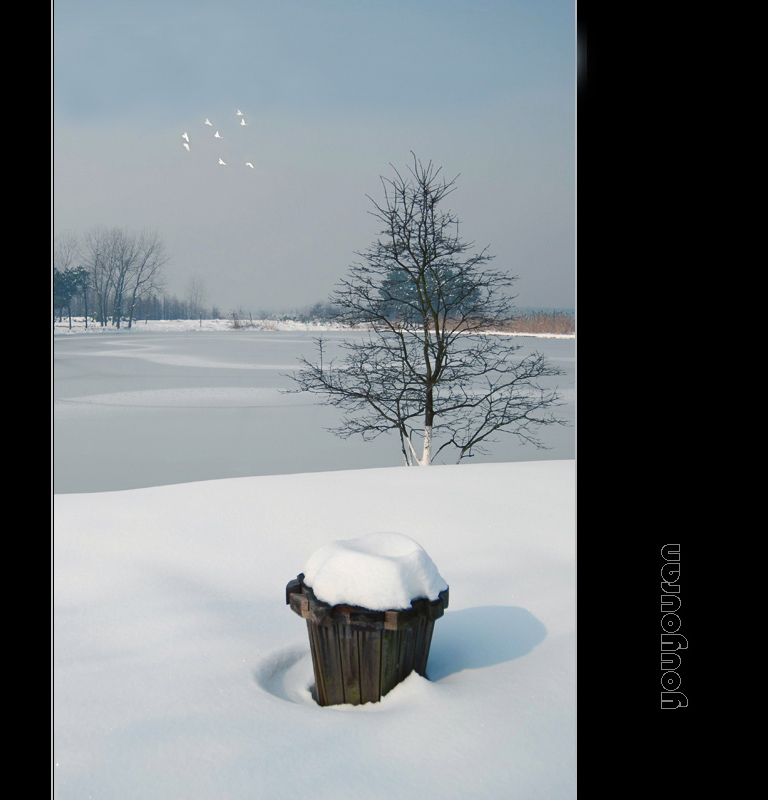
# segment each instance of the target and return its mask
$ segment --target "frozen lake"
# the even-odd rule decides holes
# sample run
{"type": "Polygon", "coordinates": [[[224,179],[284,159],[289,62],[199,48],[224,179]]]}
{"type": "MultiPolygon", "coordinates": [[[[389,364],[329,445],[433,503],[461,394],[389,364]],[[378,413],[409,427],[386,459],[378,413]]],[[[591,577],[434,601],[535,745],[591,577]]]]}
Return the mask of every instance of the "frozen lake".
{"type": "MultiPolygon", "coordinates": [[[[299,356],[313,357],[315,333],[300,331],[218,331],[147,332],[136,330],[53,336],[53,493],[100,492],[236,477],[398,466],[402,464],[397,436],[383,436],[368,444],[357,437],[343,441],[325,430],[339,422],[339,411],[319,405],[311,395],[281,393],[293,385],[286,374],[297,369],[299,356]]],[[[575,427],[552,426],[540,433],[549,450],[520,445],[514,436],[502,436],[489,455],[478,455],[465,463],[509,462],[575,458],[575,427]]],[[[575,339],[520,337],[515,338],[521,357],[534,350],[542,353],[566,373],[551,382],[560,388],[564,404],[557,415],[575,423],[575,339]]],[[[332,331],[321,334],[331,345],[350,335],[332,331]]]]}

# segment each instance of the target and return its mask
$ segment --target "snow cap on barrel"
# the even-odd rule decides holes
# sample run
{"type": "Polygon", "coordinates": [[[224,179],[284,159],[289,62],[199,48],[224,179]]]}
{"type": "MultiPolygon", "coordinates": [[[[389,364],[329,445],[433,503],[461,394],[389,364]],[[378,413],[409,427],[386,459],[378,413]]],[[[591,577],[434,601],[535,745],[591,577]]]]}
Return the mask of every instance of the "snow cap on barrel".
{"type": "Polygon", "coordinates": [[[304,583],[311,588],[317,599],[330,605],[347,604],[378,611],[410,608],[412,599],[423,598],[434,601],[447,586],[428,554],[415,540],[403,534],[391,532],[376,532],[352,539],[334,541],[317,550],[308,560],[304,569],[304,583]]]}

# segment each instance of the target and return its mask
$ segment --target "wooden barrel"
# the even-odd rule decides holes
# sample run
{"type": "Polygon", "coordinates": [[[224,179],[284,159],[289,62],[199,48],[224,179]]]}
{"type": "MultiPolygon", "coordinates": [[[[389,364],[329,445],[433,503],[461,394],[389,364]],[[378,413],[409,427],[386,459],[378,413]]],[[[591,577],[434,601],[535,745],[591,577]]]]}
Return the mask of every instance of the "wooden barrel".
{"type": "Polygon", "coordinates": [[[347,703],[356,705],[368,702],[377,702],[413,671],[425,677],[435,620],[442,616],[448,606],[449,588],[440,592],[437,600],[431,601],[425,598],[414,599],[408,609],[377,611],[350,605],[330,605],[316,598],[311,588],[305,585],[303,573],[286,585],[286,604],[307,622],[315,680],[316,701],[322,706],[347,703]]]}

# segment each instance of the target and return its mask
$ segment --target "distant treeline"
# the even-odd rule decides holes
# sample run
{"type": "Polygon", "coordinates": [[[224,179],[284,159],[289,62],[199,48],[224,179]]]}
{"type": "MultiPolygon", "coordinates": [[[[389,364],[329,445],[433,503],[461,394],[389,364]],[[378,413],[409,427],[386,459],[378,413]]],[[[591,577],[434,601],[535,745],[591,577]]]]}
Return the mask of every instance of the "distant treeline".
{"type": "MultiPolygon", "coordinates": [[[[203,305],[204,290],[191,286],[185,299],[168,293],[147,292],[144,296],[133,296],[129,314],[116,312],[116,304],[96,304],[89,273],[81,269],[54,270],[54,316],[61,322],[68,318],[87,318],[87,324],[118,326],[149,320],[194,320],[229,319],[235,329],[256,324],[254,320],[291,321],[320,324],[334,322],[339,310],[329,301],[319,301],[307,306],[279,312],[263,310],[254,313],[240,309],[225,312],[215,305],[203,305]]],[[[501,329],[509,332],[567,334],[575,334],[575,313],[570,310],[535,309],[527,308],[516,311],[512,321],[501,329]]]]}
{"type": "MultiPolygon", "coordinates": [[[[136,300],[132,323],[148,320],[230,319],[234,328],[247,327],[254,324],[254,320],[293,321],[310,324],[320,324],[334,322],[337,310],[330,302],[320,302],[292,310],[278,312],[263,310],[254,313],[240,309],[235,311],[224,312],[215,305],[203,307],[198,303],[169,294],[153,295],[136,300]]],[[[562,334],[575,334],[575,312],[568,310],[526,309],[516,312],[512,321],[501,329],[510,332],[562,334]]],[[[60,322],[66,320],[68,316],[82,318],[87,316],[83,294],[71,294],[69,306],[62,304],[56,311],[55,315],[60,322]]],[[[102,321],[88,308],[88,323],[98,325],[102,321]]],[[[107,324],[115,325],[116,321],[108,317],[107,324]]]]}
{"type": "MultiPolygon", "coordinates": [[[[233,316],[224,312],[215,306],[203,307],[198,303],[179,298],[174,295],[162,294],[138,299],[133,306],[133,312],[130,318],[124,313],[119,320],[124,324],[130,321],[134,324],[139,321],[152,320],[222,319],[233,316]]],[[[63,322],[68,316],[83,318],[87,316],[90,324],[117,325],[117,320],[114,314],[108,314],[103,318],[91,308],[86,308],[86,299],[81,292],[68,297],[69,305],[65,302],[59,304],[54,309],[54,316],[63,322]]]]}
{"type": "MultiPolygon", "coordinates": [[[[280,312],[261,310],[255,313],[241,309],[225,311],[207,303],[208,291],[199,275],[190,278],[183,298],[165,292],[164,266],[169,259],[164,244],[157,232],[148,231],[134,232],[119,228],[97,227],[81,235],[68,234],[57,237],[54,248],[52,297],[54,318],[61,320],[79,317],[94,325],[119,327],[147,320],[190,320],[230,319],[234,328],[248,326],[256,320],[293,321],[305,323],[330,323],[338,317],[338,310],[330,301],[318,301],[311,305],[280,312]]],[[[512,332],[575,334],[575,313],[568,309],[521,308],[515,311],[513,320],[501,330],[512,332]]]]}

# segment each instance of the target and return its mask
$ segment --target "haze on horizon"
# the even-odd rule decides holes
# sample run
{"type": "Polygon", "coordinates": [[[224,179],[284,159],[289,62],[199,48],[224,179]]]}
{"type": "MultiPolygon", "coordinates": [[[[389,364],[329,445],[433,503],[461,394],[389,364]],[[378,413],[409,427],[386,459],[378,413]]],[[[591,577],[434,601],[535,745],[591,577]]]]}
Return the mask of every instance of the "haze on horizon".
{"type": "Polygon", "coordinates": [[[294,310],[324,299],[378,232],[368,197],[383,198],[379,176],[407,167],[412,154],[442,167],[447,178],[460,177],[450,204],[461,220],[463,237],[495,255],[494,265],[517,276],[517,306],[572,308],[575,304],[575,139],[576,49],[575,6],[571,0],[419,0],[292,0],[288,2],[232,0],[213,5],[200,0],[120,3],[109,0],[73,0],[53,5],[52,234],[81,234],[96,226],[157,230],[170,252],[167,292],[182,297],[190,277],[203,279],[209,302],[224,311],[294,310]],[[188,132],[190,149],[183,148],[182,133],[188,132]]]}

